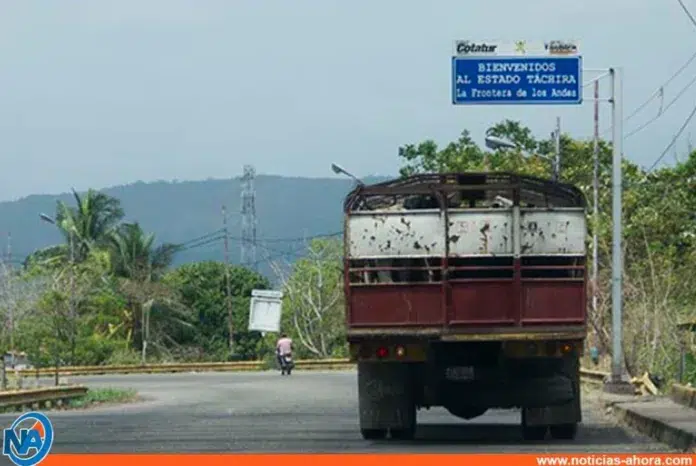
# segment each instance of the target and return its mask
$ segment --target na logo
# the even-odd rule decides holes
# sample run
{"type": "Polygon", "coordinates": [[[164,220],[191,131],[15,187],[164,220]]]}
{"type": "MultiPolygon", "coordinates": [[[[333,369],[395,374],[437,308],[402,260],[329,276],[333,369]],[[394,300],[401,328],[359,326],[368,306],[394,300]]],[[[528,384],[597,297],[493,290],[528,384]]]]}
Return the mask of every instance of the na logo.
{"type": "Polygon", "coordinates": [[[18,417],[8,429],[4,429],[2,454],[8,457],[16,466],[34,466],[43,461],[50,451],[54,440],[54,433],[52,425],[47,416],[39,412],[28,412],[18,417]]]}

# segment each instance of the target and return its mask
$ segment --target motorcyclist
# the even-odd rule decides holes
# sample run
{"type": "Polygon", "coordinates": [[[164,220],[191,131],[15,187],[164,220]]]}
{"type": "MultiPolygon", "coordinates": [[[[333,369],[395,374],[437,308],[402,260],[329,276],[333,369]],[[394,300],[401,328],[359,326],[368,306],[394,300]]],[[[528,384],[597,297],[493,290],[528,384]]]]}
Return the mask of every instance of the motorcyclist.
{"type": "Polygon", "coordinates": [[[284,332],[280,338],[277,342],[276,347],[276,351],[279,364],[281,368],[281,375],[290,374],[291,369],[286,363],[285,357],[292,354],[292,341],[284,332]]]}

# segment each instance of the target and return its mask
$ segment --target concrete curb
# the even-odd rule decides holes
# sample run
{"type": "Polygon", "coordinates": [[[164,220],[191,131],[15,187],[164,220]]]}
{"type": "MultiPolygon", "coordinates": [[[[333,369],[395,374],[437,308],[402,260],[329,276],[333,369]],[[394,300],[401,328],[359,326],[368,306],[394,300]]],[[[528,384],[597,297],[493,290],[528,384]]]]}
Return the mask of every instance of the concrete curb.
{"type": "Polygon", "coordinates": [[[616,418],[624,424],[636,430],[637,431],[671,447],[686,453],[692,453],[696,452],[696,435],[666,421],[645,415],[626,405],[631,404],[646,403],[653,402],[659,399],[655,397],[637,397],[632,399],[618,400],[604,400],[604,404],[606,408],[611,409],[616,418]]]}
{"type": "Polygon", "coordinates": [[[673,384],[670,391],[670,397],[674,402],[684,406],[692,409],[696,408],[696,391],[693,387],[679,384],[673,384]]]}

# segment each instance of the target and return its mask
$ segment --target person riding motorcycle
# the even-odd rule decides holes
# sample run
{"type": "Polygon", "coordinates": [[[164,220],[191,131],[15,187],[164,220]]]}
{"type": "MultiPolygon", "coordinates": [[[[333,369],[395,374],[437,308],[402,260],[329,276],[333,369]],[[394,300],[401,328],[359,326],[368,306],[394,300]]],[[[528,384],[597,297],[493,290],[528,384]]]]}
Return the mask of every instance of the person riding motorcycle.
{"type": "Polygon", "coordinates": [[[276,352],[279,364],[281,368],[281,375],[290,374],[292,369],[292,363],[288,364],[287,358],[291,357],[292,353],[292,341],[284,332],[280,338],[277,342],[276,347],[276,352]]]}

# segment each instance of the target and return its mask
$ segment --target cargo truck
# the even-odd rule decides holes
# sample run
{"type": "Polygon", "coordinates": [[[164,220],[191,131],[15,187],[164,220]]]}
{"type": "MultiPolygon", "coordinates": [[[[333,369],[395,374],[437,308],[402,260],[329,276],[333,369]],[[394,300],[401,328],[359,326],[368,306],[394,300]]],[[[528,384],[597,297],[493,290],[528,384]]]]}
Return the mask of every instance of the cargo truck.
{"type": "Polygon", "coordinates": [[[360,431],[364,439],[410,439],[415,435],[417,410],[441,406],[459,418],[470,419],[483,415],[488,409],[520,409],[522,435],[528,440],[543,440],[547,435],[559,439],[574,439],[581,419],[579,365],[586,334],[586,236],[585,197],[576,186],[512,173],[455,173],[416,175],[372,185],[358,185],[344,200],[344,275],[347,335],[352,360],[357,363],[360,431]]]}

